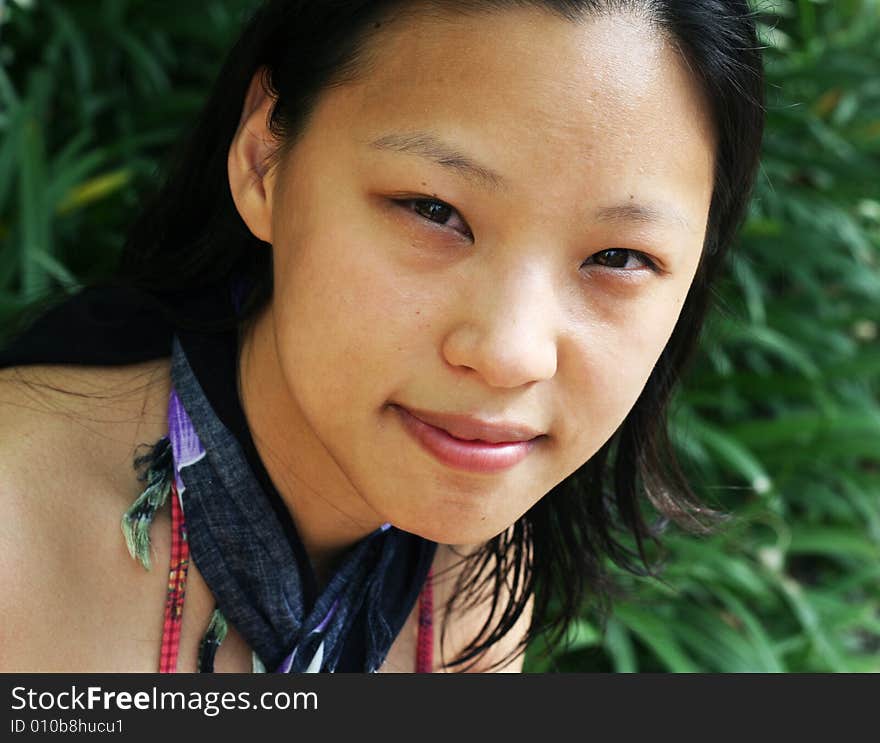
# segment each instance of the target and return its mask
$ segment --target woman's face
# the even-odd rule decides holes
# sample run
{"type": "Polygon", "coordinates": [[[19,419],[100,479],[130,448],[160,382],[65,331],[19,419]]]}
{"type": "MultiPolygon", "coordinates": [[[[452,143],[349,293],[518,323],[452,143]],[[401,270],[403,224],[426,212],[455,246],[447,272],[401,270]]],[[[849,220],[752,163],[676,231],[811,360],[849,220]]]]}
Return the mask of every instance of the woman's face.
{"type": "Polygon", "coordinates": [[[331,89],[322,96],[303,135],[268,176],[275,296],[245,344],[242,396],[262,455],[276,461],[273,477],[283,480],[304,515],[321,508],[364,533],[385,521],[442,543],[479,543],[499,533],[592,456],[617,429],[637,399],[676,323],[698,265],[712,190],[714,139],[702,94],[676,50],[643,21],[623,15],[571,23],[539,10],[516,10],[443,20],[413,18],[382,31],[370,72],[355,83],[331,89]]]}

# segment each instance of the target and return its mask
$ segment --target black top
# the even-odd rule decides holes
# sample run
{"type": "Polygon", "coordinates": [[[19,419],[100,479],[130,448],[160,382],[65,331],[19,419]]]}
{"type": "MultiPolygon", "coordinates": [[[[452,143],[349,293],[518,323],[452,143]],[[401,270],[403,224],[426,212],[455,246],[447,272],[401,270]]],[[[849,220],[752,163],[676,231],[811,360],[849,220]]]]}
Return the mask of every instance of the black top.
{"type": "MultiPolygon", "coordinates": [[[[231,295],[225,288],[203,290],[194,298],[171,300],[137,289],[115,287],[86,289],[49,310],[0,352],[0,368],[38,364],[103,365],[128,365],[171,356],[172,337],[176,333],[197,378],[218,417],[237,439],[254,474],[270,501],[301,569],[304,606],[310,608],[317,598],[317,579],[290,514],[267,472],[254,444],[238,394],[237,383],[238,331],[206,332],[182,329],[172,318],[174,314],[196,320],[235,316],[231,295]]],[[[411,594],[413,599],[397,605],[402,614],[392,618],[392,624],[402,626],[417,597],[419,587],[412,584],[424,570],[418,565],[401,565],[387,576],[386,586],[390,594],[411,594]]],[[[363,652],[361,627],[357,627],[344,649],[337,671],[359,671],[363,652]]]]}

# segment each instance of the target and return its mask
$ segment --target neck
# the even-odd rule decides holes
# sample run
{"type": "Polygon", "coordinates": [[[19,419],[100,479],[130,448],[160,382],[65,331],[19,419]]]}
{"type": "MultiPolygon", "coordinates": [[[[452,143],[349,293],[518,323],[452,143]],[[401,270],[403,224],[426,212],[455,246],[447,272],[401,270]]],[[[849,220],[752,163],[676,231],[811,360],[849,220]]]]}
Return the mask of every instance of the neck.
{"type": "Polygon", "coordinates": [[[339,558],[355,543],[378,527],[383,521],[364,501],[318,437],[292,394],[286,381],[277,349],[272,312],[270,304],[242,336],[237,367],[238,392],[243,410],[258,453],[272,481],[290,513],[319,581],[325,583],[339,558]]]}

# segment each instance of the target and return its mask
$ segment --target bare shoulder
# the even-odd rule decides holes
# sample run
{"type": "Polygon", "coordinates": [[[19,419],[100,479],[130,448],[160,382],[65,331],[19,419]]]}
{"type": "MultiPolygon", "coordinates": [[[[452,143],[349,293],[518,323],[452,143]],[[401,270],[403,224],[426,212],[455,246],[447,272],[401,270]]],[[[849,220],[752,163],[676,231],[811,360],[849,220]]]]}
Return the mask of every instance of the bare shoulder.
{"type": "Polygon", "coordinates": [[[0,584],[0,613],[4,618],[0,642],[0,670],[57,670],[65,666],[65,637],[82,637],[88,646],[90,625],[102,609],[112,616],[102,585],[122,578],[137,566],[127,556],[119,527],[120,516],[142,488],[131,463],[138,444],[154,442],[166,428],[159,400],[167,401],[167,388],[163,381],[163,361],[143,365],[106,369],[91,367],[23,367],[0,370],[0,584]]]}
{"type": "Polygon", "coordinates": [[[140,443],[151,442],[165,430],[170,379],[170,362],[166,358],[142,364],[120,367],[50,366],[15,367],[0,370],[0,476],[0,483],[7,478],[24,477],[29,484],[39,483],[46,479],[56,483],[59,474],[84,470],[96,475],[113,475],[120,471],[120,457],[130,470],[132,452],[140,443]]]}

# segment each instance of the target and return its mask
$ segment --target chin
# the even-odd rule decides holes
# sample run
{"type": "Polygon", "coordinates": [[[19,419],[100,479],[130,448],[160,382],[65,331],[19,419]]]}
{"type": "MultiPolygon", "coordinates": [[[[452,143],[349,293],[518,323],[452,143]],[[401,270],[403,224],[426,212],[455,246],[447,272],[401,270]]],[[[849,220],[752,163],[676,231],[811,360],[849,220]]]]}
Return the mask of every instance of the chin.
{"type": "Polygon", "coordinates": [[[397,527],[439,544],[480,546],[510,527],[511,523],[493,524],[479,520],[471,516],[452,523],[444,523],[440,520],[423,520],[419,526],[415,524],[409,529],[405,523],[398,524],[392,521],[397,527]]]}

